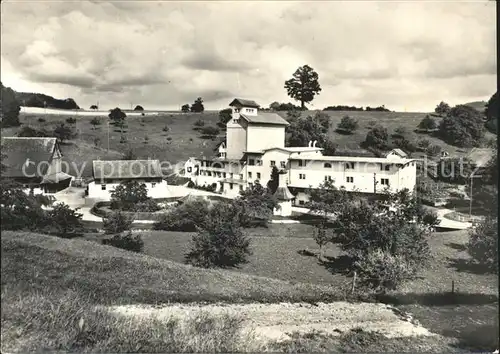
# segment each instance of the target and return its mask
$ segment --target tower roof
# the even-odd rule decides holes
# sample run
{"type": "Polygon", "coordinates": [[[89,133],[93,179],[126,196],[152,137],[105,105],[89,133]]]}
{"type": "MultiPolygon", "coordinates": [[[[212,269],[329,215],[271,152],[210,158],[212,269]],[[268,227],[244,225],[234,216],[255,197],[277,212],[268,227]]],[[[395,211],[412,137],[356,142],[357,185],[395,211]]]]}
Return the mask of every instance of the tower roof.
{"type": "Polygon", "coordinates": [[[258,108],[260,107],[255,101],[251,100],[236,98],[229,104],[230,107],[235,106],[250,107],[254,108],[258,108]]]}
{"type": "Polygon", "coordinates": [[[251,115],[241,114],[240,112],[240,116],[245,119],[248,123],[253,124],[264,124],[281,125],[288,126],[289,124],[287,121],[277,114],[275,113],[266,113],[260,112],[256,115],[251,115]]]}
{"type": "Polygon", "coordinates": [[[279,201],[286,201],[294,199],[295,197],[290,191],[287,186],[281,186],[283,187],[278,187],[274,195],[279,201]]]}

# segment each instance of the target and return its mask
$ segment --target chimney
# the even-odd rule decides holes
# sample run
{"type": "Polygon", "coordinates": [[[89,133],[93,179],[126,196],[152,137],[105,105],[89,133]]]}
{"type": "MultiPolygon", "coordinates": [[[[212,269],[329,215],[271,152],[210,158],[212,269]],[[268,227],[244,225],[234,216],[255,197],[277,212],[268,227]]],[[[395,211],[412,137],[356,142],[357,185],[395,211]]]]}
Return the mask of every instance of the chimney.
{"type": "Polygon", "coordinates": [[[309,141],[308,146],[309,147],[313,146],[312,145],[312,141],[309,141]]]}
{"type": "Polygon", "coordinates": [[[316,147],[317,142],[316,139],[313,143],[313,146],[311,147],[316,147]]]}

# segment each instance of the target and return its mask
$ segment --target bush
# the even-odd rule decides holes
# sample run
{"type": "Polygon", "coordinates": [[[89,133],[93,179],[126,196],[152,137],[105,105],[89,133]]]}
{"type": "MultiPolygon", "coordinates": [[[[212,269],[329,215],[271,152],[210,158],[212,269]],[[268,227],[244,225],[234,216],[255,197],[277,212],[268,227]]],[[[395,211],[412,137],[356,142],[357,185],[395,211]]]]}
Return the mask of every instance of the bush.
{"type": "Polygon", "coordinates": [[[102,239],[102,245],[108,245],[130,251],[139,253],[143,251],[144,246],[144,242],[139,234],[133,235],[131,231],[126,232],[128,233],[120,234],[116,234],[109,238],[102,239]]]}
{"type": "Polygon", "coordinates": [[[204,127],[200,130],[202,134],[202,135],[209,136],[216,136],[220,133],[220,129],[214,126],[208,126],[204,127]]]}
{"type": "Polygon", "coordinates": [[[43,118],[38,118],[38,122],[43,123],[47,121],[43,118]]]}
{"type": "Polygon", "coordinates": [[[486,269],[498,273],[498,225],[497,218],[488,217],[469,232],[470,238],[468,244],[468,252],[476,263],[484,265],[486,269]]]}
{"type": "Polygon", "coordinates": [[[419,139],[417,142],[417,147],[422,151],[426,151],[427,149],[431,144],[429,140],[427,139],[419,139]]]}
{"type": "Polygon", "coordinates": [[[251,254],[250,247],[250,241],[242,232],[239,223],[239,213],[237,209],[233,207],[232,203],[221,203],[215,208],[211,208],[199,233],[193,236],[191,249],[186,255],[186,261],[193,265],[206,268],[215,267],[232,267],[246,261],[247,256],[251,254]]]}
{"type": "Polygon", "coordinates": [[[164,132],[169,132],[170,130],[171,129],[167,126],[169,125],[165,125],[163,129],[161,130],[164,132]]]}
{"type": "Polygon", "coordinates": [[[83,232],[83,228],[82,219],[83,214],[77,213],[77,210],[73,210],[67,205],[63,203],[57,203],[53,208],[47,212],[47,217],[49,225],[47,231],[52,234],[62,237],[69,238],[79,236],[83,232]]]}
{"type": "Polygon", "coordinates": [[[471,107],[463,105],[458,105],[451,109],[449,113],[441,122],[439,126],[439,135],[441,139],[451,145],[454,145],[460,147],[468,147],[479,146],[484,136],[485,128],[483,118],[483,114],[471,107]]]}
{"type": "Polygon", "coordinates": [[[76,123],[76,119],[72,117],[70,117],[66,119],[66,122],[69,124],[74,124],[76,123]]]}
{"type": "Polygon", "coordinates": [[[19,131],[17,134],[18,137],[48,137],[51,135],[48,133],[44,130],[38,130],[28,126],[23,126],[19,131]]]}
{"type": "Polygon", "coordinates": [[[367,134],[365,140],[365,146],[370,147],[381,149],[383,149],[387,147],[388,141],[388,134],[387,129],[383,127],[380,125],[375,125],[367,134]]]}
{"type": "Polygon", "coordinates": [[[344,132],[351,134],[358,128],[358,124],[357,120],[346,115],[346,116],[343,117],[341,121],[338,125],[337,129],[344,132]]]}
{"type": "Polygon", "coordinates": [[[436,145],[431,145],[426,149],[426,153],[431,156],[436,156],[440,154],[441,150],[442,150],[440,146],[436,145]]]}
{"type": "Polygon", "coordinates": [[[158,221],[152,225],[154,230],[178,231],[193,232],[203,225],[210,208],[210,203],[202,197],[187,200],[187,201],[177,206],[172,208],[166,213],[159,216],[158,221]]]}
{"type": "Polygon", "coordinates": [[[435,120],[429,115],[426,115],[419,124],[418,127],[418,129],[426,131],[431,131],[436,129],[437,128],[437,124],[435,120]]]}
{"type": "Polygon", "coordinates": [[[119,142],[122,143],[126,143],[127,141],[126,137],[123,135],[121,135],[120,140],[119,142]]]}
{"type": "MultiPolygon", "coordinates": [[[[147,196],[148,192],[145,184],[138,182],[134,180],[130,180],[122,183],[115,188],[111,195],[111,209],[114,209],[126,211],[139,211],[136,208],[138,204],[145,205],[152,207],[154,203],[150,197],[147,196]]],[[[144,211],[146,210],[139,210],[144,211]]]]}
{"type": "Polygon", "coordinates": [[[355,264],[360,280],[361,285],[376,292],[383,292],[396,289],[403,283],[408,280],[414,279],[416,274],[415,267],[408,262],[402,255],[392,255],[379,249],[377,249],[362,256],[356,260],[355,264]]]}
{"type": "Polygon", "coordinates": [[[106,234],[118,234],[124,231],[130,230],[133,222],[134,218],[120,211],[116,211],[109,214],[108,218],[103,218],[103,228],[106,234]]]}
{"type": "Polygon", "coordinates": [[[199,119],[194,123],[195,128],[196,127],[201,127],[205,126],[205,122],[203,120],[199,119]]]}
{"type": "Polygon", "coordinates": [[[155,212],[160,210],[161,209],[156,202],[152,199],[148,199],[148,200],[142,202],[138,202],[134,207],[134,211],[139,212],[155,212]]]}

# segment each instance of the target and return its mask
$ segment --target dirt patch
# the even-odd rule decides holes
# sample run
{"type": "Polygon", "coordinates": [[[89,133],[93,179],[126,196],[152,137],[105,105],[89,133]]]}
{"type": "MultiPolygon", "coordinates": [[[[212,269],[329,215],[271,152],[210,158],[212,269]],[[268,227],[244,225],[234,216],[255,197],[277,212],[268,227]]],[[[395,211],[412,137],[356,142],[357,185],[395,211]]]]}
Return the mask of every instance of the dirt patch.
{"type": "Polygon", "coordinates": [[[175,318],[184,319],[205,312],[213,316],[225,315],[236,316],[242,319],[244,330],[254,333],[257,337],[266,340],[284,340],[289,339],[292,332],[307,333],[318,331],[326,334],[337,335],[356,328],[361,328],[366,331],[372,331],[377,332],[389,338],[421,336],[435,336],[407,315],[402,313],[387,305],[381,304],[336,302],[334,303],[320,303],[315,305],[303,303],[257,304],[239,304],[195,305],[173,304],[162,307],[130,306],[117,306],[108,308],[112,313],[140,318],[152,316],[160,318],[175,318]]]}

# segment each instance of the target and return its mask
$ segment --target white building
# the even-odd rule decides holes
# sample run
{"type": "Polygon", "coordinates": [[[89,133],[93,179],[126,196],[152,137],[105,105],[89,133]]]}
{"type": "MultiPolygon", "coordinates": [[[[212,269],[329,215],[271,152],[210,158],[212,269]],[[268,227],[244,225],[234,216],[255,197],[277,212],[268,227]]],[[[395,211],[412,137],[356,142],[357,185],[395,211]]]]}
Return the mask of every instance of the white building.
{"type": "Polygon", "coordinates": [[[145,185],[147,189],[149,198],[165,198],[169,196],[167,183],[163,178],[162,172],[159,160],[111,160],[107,161],[101,160],[97,160],[93,162],[93,173],[94,181],[90,182],[87,187],[87,197],[93,201],[109,201],[111,198],[111,194],[118,185],[126,181],[134,180],[145,185]]]}
{"type": "Polygon", "coordinates": [[[307,189],[316,187],[326,180],[333,180],[336,186],[345,188],[349,191],[371,194],[380,194],[386,189],[394,191],[406,188],[413,192],[416,184],[416,166],[415,159],[409,159],[401,149],[394,149],[384,157],[324,156],[321,147],[316,146],[316,142],[310,142],[306,147],[285,147],[285,128],[290,124],[276,113],[258,112],[258,106],[254,101],[235,99],[229,104],[233,111],[231,120],[227,124],[226,141],[218,146],[218,157],[189,161],[192,181],[199,185],[216,185],[219,192],[228,195],[235,195],[257,181],[265,186],[269,180],[273,167],[286,171],[286,183],[295,196],[295,204],[301,205],[307,203],[307,189]]]}

